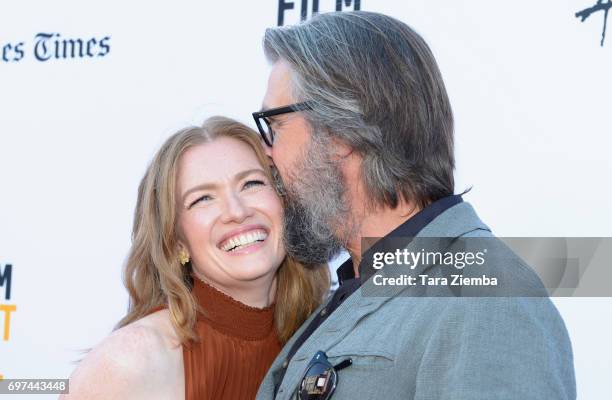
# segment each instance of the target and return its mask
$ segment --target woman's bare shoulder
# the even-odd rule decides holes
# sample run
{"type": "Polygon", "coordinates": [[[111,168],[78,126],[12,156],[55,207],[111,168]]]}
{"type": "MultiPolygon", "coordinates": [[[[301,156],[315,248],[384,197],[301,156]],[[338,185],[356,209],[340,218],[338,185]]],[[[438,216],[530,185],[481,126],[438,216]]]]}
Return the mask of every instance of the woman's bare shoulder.
{"type": "Polygon", "coordinates": [[[148,328],[155,332],[159,335],[159,338],[163,340],[167,346],[173,348],[180,345],[180,341],[172,324],[169,311],[168,309],[162,309],[146,316],[134,322],[135,325],[148,328]]]}
{"type": "Polygon", "coordinates": [[[84,399],[159,398],[161,393],[170,390],[182,382],[183,371],[182,364],[182,349],[172,327],[167,310],[160,310],[115,331],[90,351],[77,367],[70,378],[70,395],[62,398],[69,399],[84,399]]]}

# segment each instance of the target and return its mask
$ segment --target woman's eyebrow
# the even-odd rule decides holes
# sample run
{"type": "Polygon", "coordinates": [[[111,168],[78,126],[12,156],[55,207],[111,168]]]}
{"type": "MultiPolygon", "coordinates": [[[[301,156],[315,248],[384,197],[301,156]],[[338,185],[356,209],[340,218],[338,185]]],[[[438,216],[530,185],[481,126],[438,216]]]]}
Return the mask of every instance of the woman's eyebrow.
{"type": "Polygon", "coordinates": [[[254,169],[245,170],[238,173],[234,176],[234,180],[240,180],[251,174],[256,173],[264,173],[263,169],[259,168],[252,168],[254,169]]]}
{"type": "Polygon", "coordinates": [[[182,202],[184,203],[188,195],[192,193],[197,191],[201,191],[214,190],[218,186],[217,184],[209,183],[205,183],[203,184],[197,185],[191,188],[185,192],[182,196],[182,202]]]}

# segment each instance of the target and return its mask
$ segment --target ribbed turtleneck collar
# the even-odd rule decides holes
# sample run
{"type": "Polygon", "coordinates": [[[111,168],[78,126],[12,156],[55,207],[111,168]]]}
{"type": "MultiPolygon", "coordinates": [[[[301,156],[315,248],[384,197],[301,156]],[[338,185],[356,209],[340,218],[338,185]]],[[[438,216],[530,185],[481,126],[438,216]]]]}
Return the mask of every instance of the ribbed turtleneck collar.
{"type": "Polygon", "coordinates": [[[242,303],[225,294],[208,284],[193,276],[193,293],[197,301],[204,313],[198,313],[198,320],[206,321],[215,329],[225,334],[249,340],[257,340],[266,338],[274,327],[274,304],[262,309],[249,306],[242,303]]]}

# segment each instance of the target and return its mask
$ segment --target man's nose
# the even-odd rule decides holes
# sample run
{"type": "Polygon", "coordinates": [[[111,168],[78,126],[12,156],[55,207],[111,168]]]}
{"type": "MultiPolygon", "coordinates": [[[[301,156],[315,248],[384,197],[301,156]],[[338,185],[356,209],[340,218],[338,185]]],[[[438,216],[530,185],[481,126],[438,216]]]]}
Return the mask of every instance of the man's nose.
{"type": "Polygon", "coordinates": [[[222,216],[221,220],[225,223],[233,222],[240,223],[244,221],[248,217],[252,215],[253,211],[244,201],[238,194],[230,194],[226,199],[222,216]]]}

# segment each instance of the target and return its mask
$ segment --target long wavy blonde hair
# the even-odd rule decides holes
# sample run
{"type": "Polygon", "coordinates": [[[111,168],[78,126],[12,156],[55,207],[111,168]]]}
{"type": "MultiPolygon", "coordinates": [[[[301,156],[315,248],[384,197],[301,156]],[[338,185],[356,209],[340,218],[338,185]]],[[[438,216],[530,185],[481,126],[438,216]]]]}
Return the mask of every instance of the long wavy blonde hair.
{"type": "MultiPolygon", "coordinates": [[[[119,321],[115,330],[149,314],[154,308],[162,306],[168,308],[173,326],[182,343],[191,340],[198,340],[194,327],[198,310],[197,303],[191,292],[191,264],[181,265],[178,254],[177,217],[177,202],[175,198],[179,160],[182,154],[192,146],[210,142],[220,137],[227,137],[242,141],[251,147],[271,182],[275,181],[271,167],[256,132],[245,125],[229,118],[217,116],[207,119],[201,127],[189,127],[178,132],[169,138],[157,153],[148,168],[139,186],[137,203],[133,224],[132,243],[124,273],[124,283],[129,293],[130,301],[127,315],[119,321]]],[[[287,256],[278,270],[275,315],[275,325],[280,341],[283,345],[322,301],[329,288],[329,277],[327,266],[311,267],[306,268],[287,256]]]]}

